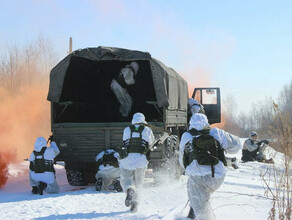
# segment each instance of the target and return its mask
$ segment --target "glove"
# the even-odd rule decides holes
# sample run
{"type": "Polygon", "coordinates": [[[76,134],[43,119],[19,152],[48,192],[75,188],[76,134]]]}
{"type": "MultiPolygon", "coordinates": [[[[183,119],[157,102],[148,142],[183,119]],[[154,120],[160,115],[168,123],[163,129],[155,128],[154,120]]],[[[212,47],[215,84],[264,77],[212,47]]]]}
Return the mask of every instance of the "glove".
{"type": "Polygon", "coordinates": [[[53,135],[49,135],[51,136],[49,137],[47,143],[52,143],[50,142],[54,141],[53,135]]]}
{"type": "Polygon", "coordinates": [[[257,143],[258,147],[260,147],[261,146],[263,142],[261,141],[257,143]]]}

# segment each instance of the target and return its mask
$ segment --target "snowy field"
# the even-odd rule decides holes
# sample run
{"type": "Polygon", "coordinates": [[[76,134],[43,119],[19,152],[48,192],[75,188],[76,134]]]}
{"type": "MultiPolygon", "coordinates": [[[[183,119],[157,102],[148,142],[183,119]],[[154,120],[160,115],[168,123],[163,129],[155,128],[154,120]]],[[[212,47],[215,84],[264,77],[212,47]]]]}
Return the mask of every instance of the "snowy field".
{"type": "MultiPolygon", "coordinates": [[[[60,193],[56,195],[51,195],[44,193],[43,196],[31,194],[31,190],[28,179],[28,162],[24,162],[19,164],[13,164],[9,166],[9,179],[5,187],[0,190],[0,219],[130,219],[134,220],[141,219],[188,219],[184,217],[188,214],[189,206],[185,207],[188,200],[187,195],[187,176],[181,176],[180,181],[173,181],[165,179],[164,183],[158,186],[152,186],[150,178],[146,179],[145,188],[141,193],[141,199],[137,213],[130,213],[129,209],[124,204],[125,194],[116,192],[95,192],[94,185],[90,185],[84,189],[77,187],[70,186],[67,181],[65,171],[62,165],[56,165],[57,182],[60,184],[60,193]]],[[[238,171],[229,167],[224,184],[213,194],[211,204],[216,216],[216,220],[252,220],[267,219],[269,211],[271,207],[271,201],[264,196],[265,189],[262,181],[259,175],[262,170],[271,165],[253,162],[249,163],[240,163],[238,171]]]]}

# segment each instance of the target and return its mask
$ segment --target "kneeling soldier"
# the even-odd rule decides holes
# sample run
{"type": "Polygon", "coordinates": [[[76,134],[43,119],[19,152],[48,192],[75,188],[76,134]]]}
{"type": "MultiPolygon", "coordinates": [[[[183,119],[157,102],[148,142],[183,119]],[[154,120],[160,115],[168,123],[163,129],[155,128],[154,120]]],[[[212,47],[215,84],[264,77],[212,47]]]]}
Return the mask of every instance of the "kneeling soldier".
{"type": "Polygon", "coordinates": [[[30,162],[29,172],[30,184],[32,187],[32,194],[38,194],[43,195],[43,190],[48,193],[59,193],[59,187],[55,179],[55,171],[53,166],[54,162],[54,158],[60,153],[59,149],[54,141],[51,142],[50,147],[47,147],[47,143],[44,137],[38,137],[34,145],[34,151],[32,152],[29,160],[30,162]]]}
{"type": "Polygon", "coordinates": [[[118,162],[118,159],[119,155],[115,150],[111,149],[107,149],[106,151],[103,151],[99,153],[96,157],[97,164],[98,168],[98,170],[95,176],[96,180],[97,180],[96,185],[96,191],[106,190],[110,189],[114,189],[121,193],[122,189],[123,188],[121,188],[119,179],[120,175],[120,170],[118,162]]]}

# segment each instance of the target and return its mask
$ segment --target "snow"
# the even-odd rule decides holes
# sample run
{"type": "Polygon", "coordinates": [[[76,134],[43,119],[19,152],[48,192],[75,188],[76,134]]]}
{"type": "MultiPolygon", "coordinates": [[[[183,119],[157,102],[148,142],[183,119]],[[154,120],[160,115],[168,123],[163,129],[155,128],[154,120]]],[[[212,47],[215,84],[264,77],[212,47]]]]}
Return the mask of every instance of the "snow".
{"type": "MultiPolygon", "coordinates": [[[[189,209],[188,205],[186,206],[188,200],[187,195],[187,176],[181,176],[180,181],[175,181],[164,178],[162,182],[158,185],[151,184],[152,178],[146,178],[144,190],[141,193],[139,206],[137,213],[130,213],[129,209],[124,204],[125,194],[116,192],[96,192],[93,184],[88,186],[84,190],[79,187],[70,186],[67,181],[65,171],[62,164],[56,164],[56,169],[57,181],[60,187],[60,193],[55,195],[45,194],[41,196],[32,194],[28,178],[28,162],[24,162],[17,164],[11,164],[9,167],[9,178],[5,187],[0,190],[0,213],[1,219],[128,219],[132,220],[143,219],[186,219],[189,209]]],[[[229,167],[224,183],[213,195],[211,201],[211,205],[213,209],[217,220],[252,220],[267,219],[269,211],[272,206],[271,201],[265,197],[265,190],[264,185],[260,177],[260,172],[267,167],[273,165],[254,162],[248,163],[239,163],[239,169],[235,170],[229,167]]],[[[236,157],[240,157],[239,153],[236,157]]]]}

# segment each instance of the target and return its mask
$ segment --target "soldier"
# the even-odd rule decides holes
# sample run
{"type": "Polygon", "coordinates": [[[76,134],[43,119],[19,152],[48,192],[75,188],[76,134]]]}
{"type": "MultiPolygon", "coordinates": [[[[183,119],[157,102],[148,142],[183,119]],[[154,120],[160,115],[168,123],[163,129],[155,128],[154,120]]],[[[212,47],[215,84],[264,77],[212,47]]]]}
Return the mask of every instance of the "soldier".
{"type": "Polygon", "coordinates": [[[97,164],[98,166],[98,170],[95,176],[96,180],[96,191],[106,190],[109,189],[116,190],[119,192],[123,191],[122,190],[119,179],[120,175],[120,170],[118,162],[119,155],[115,150],[111,149],[107,149],[106,151],[103,151],[99,153],[96,157],[97,164]]]}
{"type": "MultiPolygon", "coordinates": [[[[205,114],[204,106],[202,105],[196,100],[192,98],[189,98],[188,101],[188,118],[190,119],[193,114],[200,113],[205,114]]],[[[233,167],[234,169],[238,169],[238,161],[236,157],[229,157],[227,156],[225,157],[227,164],[228,167],[233,167]]]]}
{"type": "Polygon", "coordinates": [[[187,185],[190,204],[191,208],[188,217],[192,219],[201,220],[207,220],[214,219],[213,213],[209,203],[210,195],[218,189],[224,181],[226,170],[225,166],[226,162],[224,154],[224,150],[228,153],[235,153],[240,150],[241,147],[239,138],[228,133],[220,129],[214,128],[210,128],[208,122],[206,115],[200,113],[196,113],[191,117],[189,130],[181,136],[179,160],[181,165],[185,170],[185,174],[189,177],[187,185]]]}
{"type": "Polygon", "coordinates": [[[196,100],[192,98],[189,98],[188,101],[188,110],[190,114],[190,118],[193,114],[197,113],[201,113],[205,114],[205,111],[203,106],[196,100]]]}
{"type": "Polygon", "coordinates": [[[242,154],[242,158],[241,159],[243,162],[254,161],[270,163],[273,163],[273,159],[266,159],[266,157],[264,153],[264,151],[268,145],[269,141],[267,140],[261,140],[261,142],[258,138],[257,132],[253,131],[251,131],[250,136],[250,138],[246,140],[243,146],[242,154]]]}
{"type": "Polygon", "coordinates": [[[154,142],[154,136],[152,130],[147,126],[147,122],[145,120],[145,116],[141,113],[134,113],[132,121],[132,125],[124,129],[123,137],[124,145],[120,154],[119,163],[121,171],[121,183],[123,190],[126,194],[125,204],[127,207],[131,206],[131,211],[134,212],[137,210],[138,198],[138,189],[142,188],[145,174],[145,170],[147,169],[148,161],[146,155],[148,152],[153,150],[152,145],[154,142]]]}
{"type": "Polygon", "coordinates": [[[32,194],[38,194],[43,195],[43,190],[48,193],[59,193],[59,187],[55,179],[55,171],[53,166],[54,162],[54,158],[60,153],[59,149],[54,141],[51,141],[50,146],[51,147],[47,147],[47,143],[44,137],[38,137],[34,145],[34,151],[32,152],[29,160],[30,162],[29,172],[30,184],[32,187],[32,194]]]}
{"type": "Polygon", "coordinates": [[[121,69],[118,75],[112,80],[111,84],[111,88],[120,104],[120,106],[119,110],[122,116],[124,117],[128,117],[130,113],[132,105],[132,98],[128,93],[126,89],[127,89],[127,87],[134,84],[136,80],[135,80],[137,73],[139,69],[139,66],[137,62],[131,62],[130,65],[126,65],[125,67],[121,69]]]}

